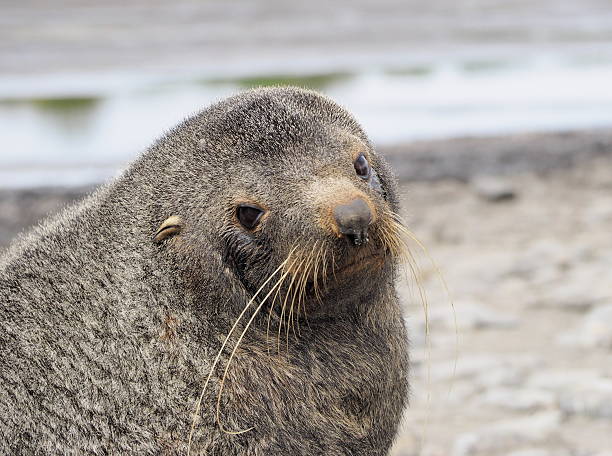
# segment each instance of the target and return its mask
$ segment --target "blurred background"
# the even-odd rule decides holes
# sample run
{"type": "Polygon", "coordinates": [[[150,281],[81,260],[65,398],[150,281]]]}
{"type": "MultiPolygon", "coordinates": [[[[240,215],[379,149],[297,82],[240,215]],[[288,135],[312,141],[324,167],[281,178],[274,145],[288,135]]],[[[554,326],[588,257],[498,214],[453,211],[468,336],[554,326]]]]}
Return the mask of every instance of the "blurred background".
{"type": "Polygon", "coordinates": [[[430,332],[426,335],[424,311],[408,281],[401,286],[411,338],[413,362],[412,403],[392,455],[605,456],[612,446],[612,0],[463,0],[459,1],[363,0],[328,2],[149,0],[91,2],[83,0],[0,0],[0,249],[42,217],[79,198],[121,170],[169,127],[214,101],[252,86],[287,84],[309,87],[326,93],[353,112],[398,174],[407,223],[429,250],[419,253],[420,275],[429,296],[430,332]],[[446,280],[454,305],[440,282],[428,256],[432,256],[446,280]]]}

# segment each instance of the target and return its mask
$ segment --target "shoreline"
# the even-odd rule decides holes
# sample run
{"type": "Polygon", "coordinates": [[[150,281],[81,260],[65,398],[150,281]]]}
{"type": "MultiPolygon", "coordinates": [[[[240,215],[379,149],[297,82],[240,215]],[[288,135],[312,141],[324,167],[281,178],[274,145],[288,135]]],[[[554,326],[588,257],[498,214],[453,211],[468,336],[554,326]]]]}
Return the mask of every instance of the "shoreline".
{"type": "MultiPolygon", "coordinates": [[[[468,137],[412,142],[378,148],[394,170],[400,184],[446,180],[466,182],[484,177],[500,176],[506,178],[522,174],[541,174],[574,167],[596,159],[612,160],[612,129],[592,129],[588,130],[548,133],[529,133],[487,137],[468,137]]],[[[4,249],[16,235],[30,228],[43,218],[80,199],[95,189],[97,185],[69,187],[42,187],[9,189],[0,189],[0,249],[4,249]]]]}
{"type": "Polygon", "coordinates": [[[446,179],[466,181],[483,176],[509,176],[528,173],[543,173],[570,168],[585,162],[600,158],[612,158],[612,129],[590,129],[552,132],[537,132],[479,137],[462,137],[446,139],[411,142],[382,148],[381,151],[395,172],[400,182],[431,181],[446,179]]]}

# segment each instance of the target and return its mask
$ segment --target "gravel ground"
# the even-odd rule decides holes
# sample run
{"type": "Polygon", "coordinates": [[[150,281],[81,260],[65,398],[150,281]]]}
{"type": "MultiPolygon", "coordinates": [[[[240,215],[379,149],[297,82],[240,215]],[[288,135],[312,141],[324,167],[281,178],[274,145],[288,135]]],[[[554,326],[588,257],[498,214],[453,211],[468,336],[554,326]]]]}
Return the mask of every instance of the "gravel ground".
{"type": "Polygon", "coordinates": [[[424,313],[419,300],[404,285],[403,292],[408,324],[411,329],[413,368],[412,403],[393,455],[461,456],[474,455],[552,456],[575,455],[611,455],[612,446],[612,159],[597,159],[543,175],[528,173],[501,178],[481,177],[465,182],[446,180],[404,185],[404,206],[410,229],[417,234],[441,269],[453,298],[455,313],[426,256],[420,254],[421,276],[429,298],[429,344],[426,337],[424,313]]]}
{"type": "MultiPolygon", "coordinates": [[[[420,277],[428,296],[429,338],[426,334],[424,312],[416,291],[405,283],[401,286],[412,343],[412,401],[392,455],[450,456],[579,456],[612,456],[612,149],[609,131],[557,135],[525,135],[518,137],[434,142],[394,148],[385,151],[400,174],[403,205],[408,226],[422,240],[447,282],[455,311],[429,260],[416,245],[412,247],[420,267],[420,277]]],[[[85,189],[0,191],[0,246],[43,215],[79,197],[85,189]]]]}

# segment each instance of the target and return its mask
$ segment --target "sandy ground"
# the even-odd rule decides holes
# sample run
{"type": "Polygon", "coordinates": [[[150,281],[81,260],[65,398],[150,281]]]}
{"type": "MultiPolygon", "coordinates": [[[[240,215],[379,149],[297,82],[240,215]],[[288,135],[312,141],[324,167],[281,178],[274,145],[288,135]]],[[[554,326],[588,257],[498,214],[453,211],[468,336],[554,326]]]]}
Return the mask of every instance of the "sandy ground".
{"type": "MultiPolygon", "coordinates": [[[[423,306],[413,285],[400,284],[412,345],[412,400],[392,455],[453,456],[519,456],[612,455],[612,147],[610,131],[586,134],[542,135],[476,140],[447,141],[399,147],[385,152],[400,174],[403,208],[408,226],[426,246],[448,284],[454,310],[435,269],[416,244],[412,246],[420,266],[420,278],[428,296],[429,334],[427,338],[423,306]]],[[[5,245],[18,230],[35,222],[41,215],[79,197],[83,189],[65,190],[0,191],[0,245],[5,245]]]]}

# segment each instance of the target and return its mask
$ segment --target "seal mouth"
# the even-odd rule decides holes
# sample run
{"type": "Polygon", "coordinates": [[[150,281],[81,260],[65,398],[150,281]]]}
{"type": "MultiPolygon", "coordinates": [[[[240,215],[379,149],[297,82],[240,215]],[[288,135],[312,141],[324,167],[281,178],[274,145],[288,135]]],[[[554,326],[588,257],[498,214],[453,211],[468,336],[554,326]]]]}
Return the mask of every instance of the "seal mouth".
{"type": "MultiPolygon", "coordinates": [[[[324,284],[324,288],[333,289],[335,284],[343,282],[352,275],[356,273],[372,267],[381,268],[387,256],[387,252],[378,250],[368,249],[351,256],[347,262],[327,271],[325,277],[320,277],[318,282],[324,284]]],[[[314,280],[308,280],[307,285],[307,290],[309,293],[314,287],[314,280]]]]}
{"type": "Polygon", "coordinates": [[[313,247],[306,250],[306,254],[297,253],[293,259],[285,261],[290,261],[289,266],[283,269],[282,276],[278,283],[270,291],[276,290],[270,301],[270,313],[275,309],[274,303],[280,300],[280,305],[274,313],[281,316],[286,305],[313,308],[323,305],[326,297],[337,290],[355,285],[368,283],[368,273],[383,270],[387,261],[393,258],[393,251],[383,244],[371,243],[359,248],[348,247],[344,250],[337,251],[335,256],[328,250],[317,249],[316,242],[313,247]]]}
{"type": "Polygon", "coordinates": [[[309,299],[320,299],[328,293],[341,286],[348,281],[354,275],[369,268],[382,268],[387,256],[385,251],[369,250],[351,257],[349,261],[339,267],[329,270],[324,277],[319,276],[316,282],[318,286],[315,284],[315,280],[311,278],[306,282],[305,291],[305,296],[309,299]]]}
{"type": "Polygon", "coordinates": [[[331,272],[332,277],[342,276],[362,270],[373,265],[381,267],[385,258],[384,252],[376,251],[370,251],[361,253],[360,253],[350,259],[349,262],[336,269],[331,272]]]}

